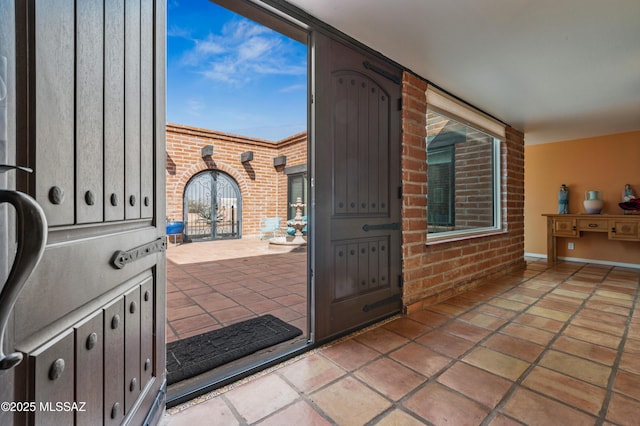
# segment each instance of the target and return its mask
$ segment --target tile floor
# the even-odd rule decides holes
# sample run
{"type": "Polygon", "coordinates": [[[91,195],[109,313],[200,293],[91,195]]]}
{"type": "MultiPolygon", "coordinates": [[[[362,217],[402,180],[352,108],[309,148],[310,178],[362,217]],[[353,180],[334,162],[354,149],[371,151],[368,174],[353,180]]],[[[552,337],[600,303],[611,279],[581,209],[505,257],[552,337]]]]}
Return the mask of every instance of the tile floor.
{"type": "Polygon", "coordinates": [[[248,379],[169,410],[162,420],[163,425],[396,425],[593,425],[640,425],[640,309],[637,305],[640,270],[565,262],[548,269],[545,262],[528,259],[528,269],[490,282],[479,288],[409,316],[396,318],[312,351],[248,379]]]}
{"type": "Polygon", "coordinates": [[[307,326],[307,290],[306,269],[307,253],[304,247],[269,246],[268,242],[255,239],[240,239],[192,243],[181,245],[170,245],[167,254],[167,318],[166,335],[167,343],[220,328],[264,314],[271,314],[299,328],[306,334],[307,326]]]}

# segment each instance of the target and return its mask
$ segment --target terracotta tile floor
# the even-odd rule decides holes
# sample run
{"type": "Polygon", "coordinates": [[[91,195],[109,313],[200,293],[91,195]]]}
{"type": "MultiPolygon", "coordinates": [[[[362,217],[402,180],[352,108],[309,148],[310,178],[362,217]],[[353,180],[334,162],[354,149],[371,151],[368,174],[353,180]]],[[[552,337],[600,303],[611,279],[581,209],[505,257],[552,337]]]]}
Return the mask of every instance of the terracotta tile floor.
{"type": "Polygon", "coordinates": [[[169,410],[162,421],[163,425],[404,425],[432,424],[437,425],[639,425],[640,420],[640,309],[637,305],[640,270],[579,263],[561,263],[549,269],[543,261],[528,259],[528,269],[490,282],[479,288],[412,315],[393,319],[314,350],[250,378],[169,410]]]}
{"type": "Polygon", "coordinates": [[[268,242],[255,239],[242,239],[201,242],[179,245],[170,244],[167,253],[167,318],[166,335],[167,343],[227,326],[251,318],[266,314],[271,314],[299,328],[306,334],[307,328],[307,310],[306,249],[283,246],[270,246],[268,242]]]}

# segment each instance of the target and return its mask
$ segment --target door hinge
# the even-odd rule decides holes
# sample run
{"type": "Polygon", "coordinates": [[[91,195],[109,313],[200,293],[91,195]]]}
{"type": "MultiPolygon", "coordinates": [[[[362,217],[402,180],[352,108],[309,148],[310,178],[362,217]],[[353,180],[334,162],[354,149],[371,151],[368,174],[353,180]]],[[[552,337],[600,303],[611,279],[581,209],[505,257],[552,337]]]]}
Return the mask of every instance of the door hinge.
{"type": "Polygon", "coordinates": [[[165,235],[149,243],[127,251],[116,251],[112,257],[111,264],[115,269],[123,269],[127,264],[132,263],[142,258],[154,253],[157,253],[166,251],[167,245],[167,239],[165,235]]]}
{"type": "Polygon", "coordinates": [[[399,186],[398,189],[398,199],[402,199],[403,194],[403,190],[402,186],[399,186]]]}
{"type": "Polygon", "coordinates": [[[399,98],[398,101],[398,111],[402,111],[403,105],[403,103],[402,98],[399,98]]]}
{"type": "Polygon", "coordinates": [[[399,288],[403,288],[404,284],[403,276],[404,275],[400,274],[398,276],[398,286],[399,288]]]}

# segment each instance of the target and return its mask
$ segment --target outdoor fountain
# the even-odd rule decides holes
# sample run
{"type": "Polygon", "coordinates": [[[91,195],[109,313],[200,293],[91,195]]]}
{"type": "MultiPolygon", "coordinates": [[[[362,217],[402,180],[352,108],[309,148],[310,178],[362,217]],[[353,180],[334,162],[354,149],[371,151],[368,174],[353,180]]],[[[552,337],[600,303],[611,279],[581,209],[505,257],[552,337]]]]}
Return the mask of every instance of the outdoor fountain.
{"type": "Polygon", "coordinates": [[[303,219],[302,213],[305,206],[301,197],[297,197],[296,202],[289,205],[294,208],[296,212],[294,219],[287,221],[287,226],[293,228],[295,232],[294,236],[287,235],[283,237],[277,237],[269,240],[270,244],[279,245],[294,245],[298,246],[307,244],[306,238],[303,234],[302,230],[307,226],[307,221],[303,219]]]}

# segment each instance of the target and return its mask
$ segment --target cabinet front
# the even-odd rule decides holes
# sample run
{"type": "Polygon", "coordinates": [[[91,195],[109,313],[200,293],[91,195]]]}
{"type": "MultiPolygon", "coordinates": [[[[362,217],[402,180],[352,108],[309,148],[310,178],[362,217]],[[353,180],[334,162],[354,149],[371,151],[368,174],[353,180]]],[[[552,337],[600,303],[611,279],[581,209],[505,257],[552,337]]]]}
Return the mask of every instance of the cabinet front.
{"type": "Polygon", "coordinates": [[[557,218],[557,217],[553,219],[553,236],[577,236],[576,220],[572,218],[557,218]]]}

